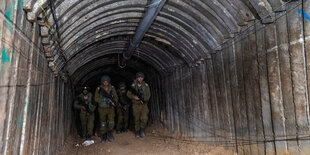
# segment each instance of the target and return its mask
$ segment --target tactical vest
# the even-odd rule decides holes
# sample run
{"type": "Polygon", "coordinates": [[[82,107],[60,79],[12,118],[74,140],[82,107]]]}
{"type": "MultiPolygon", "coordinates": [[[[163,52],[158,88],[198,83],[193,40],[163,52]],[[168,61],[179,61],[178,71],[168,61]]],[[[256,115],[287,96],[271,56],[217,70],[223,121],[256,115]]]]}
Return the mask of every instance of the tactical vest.
{"type": "Polygon", "coordinates": [[[143,97],[143,99],[146,91],[146,84],[143,80],[142,86],[140,87],[138,87],[137,82],[138,81],[134,81],[134,84],[133,82],[132,86],[137,92],[141,92],[141,93],[143,97]]]}
{"type": "MultiPolygon", "coordinates": [[[[96,107],[92,105],[91,100],[92,100],[92,96],[91,93],[88,93],[87,96],[89,98],[85,99],[84,98],[84,94],[82,93],[78,96],[79,100],[79,105],[83,105],[84,107],[83,103],[84,104],[88,105],[88,107],[91,111],[95,111],[94,110],[96,107]]],[[[88,111],[86,110],[81,109],[82,114],[83,113],[85,113],[88,111]]]]}
{"type": "MultiPolygon", "coordinates": [[[[98,86],[98,91],[101,98],[103,98],[103,102],[99,103],[98,106],[102,108],[111,108],[112,107],[108,102],[109,99],[102,96],[101,95],[101,91],[105,91],[103,87],[104,86],[100,86],[99,88],[98,86]]],[[[111,94],[112,92],[112,87],[114,86],[109,85],[108,90],[108,92],[106,93],[111,94]]]]}
{"type": "Polygon", "coordinates": [[[129,99],[126,94],[127,94],[127,90],[126,89],[125,93],[122,93],[119,89],[118,92],[119,101],[122,106],[130,104],[129,103],[129,99]]]}
{"type": "Polygon", "coordinates": [[[82,102],[86,104],[89,104],[89,100],[91,100],[91,98],[90,94],[87,94],[88,98],[86,99],[84,99],[84,94],[80,94],[79,97],[80,104],[82,104],[82,102]]]}

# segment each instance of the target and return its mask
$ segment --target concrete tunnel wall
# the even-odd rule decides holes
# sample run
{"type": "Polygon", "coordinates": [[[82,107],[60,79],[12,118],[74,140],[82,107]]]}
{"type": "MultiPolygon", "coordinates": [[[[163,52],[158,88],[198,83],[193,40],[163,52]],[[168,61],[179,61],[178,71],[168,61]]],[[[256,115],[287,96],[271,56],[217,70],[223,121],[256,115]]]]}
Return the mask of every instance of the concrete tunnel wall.
{"type": "MultiPolygon", "coordinates": [[[[63,145],[66,138],[74,126],[74,122],[72,106],[75,92],[72,83],[61,74],[54,74],[44,52],[38,23],[30,23],[26,18],[22,8],[22,0],[15,2],[5,2],[7,10],[1,7],[0,14],[0,43],[1,53],[0,76],[0,93],[1,91],[0,106],[0,154],[55,154],[63,145]]],[[[152,95],[152,100],[153,104],[149,107],[156,110],[150,112],[150,121],[154,122],[159,120],[158,113],[159,109],[158,106],[162,99],[159,98],[159,87],[154,86],[159,83],[159,76],[153,75],[148,78],[150,83],[155,85],[151,87],[152,95]]],[[[153,69],[148,69],[144,72],[149,75],[155,73],[153,69]]],[[[109,73],[109,71],[101,71],[99,77],[105,73],[109,73]]],[[[134,73],[130,76],[135,77],[134,73]]],[[[95,82],[99,79],[93,79],[95,82]]]]}
{"type": "Polygon", "coordinates": [[[176,68],[162,80],[165,100],[162,110],[162,119],[166,127],[172,131],[176,131],[185,137],[189,136],[201,141],[235,146],[235,150],[241,154],[283,154],[287,153],[298,154],[309,154],[309,120],[309,88],[310,84],[309,73],[310,23],[308,18],[303,18],[302,7],[309,12],[309,1],[303,5],[299,5],[284,14],[277,12],[275,22],[263,25],[259,22],[253,22],[232,40],[223,45],[223,49],[217,52],[210,58],[193,68],[185,67],[176,68]]]}
{"type": "Polygon", "coordinates": [[[22,1],[14,3],[10,1],[5,2],[0,2],[0,45],[1,53],[0,76],[0,90],[1,94],[0,101],[0,154],[55,154],[55,151],[63,145],[66,137],[69,133],[71,127],[72,113],[71,107],[72,97],[72,92],[71,85],[67,83],[60,77],[56,77],[48,66],[48,63],[42,49],[41,40],[39,33],[39,25],[30,23],[26,20],[24,12],[22,8],[22,1]],[[4,7],[9,8],[4,12],[4,7]]]}
{"type": "MultiPolygon", "coordinates": [[[[309,153],[309,87],[310,81],[308,72],[309,64],[309,40],[310,28],[309,23],[310,1],[306,0],[298,5],[281,12],[274,13],[275,21],[270,21],[265,18],[263,24],[258,21],[250,19],[235,36],[222,44],[216,41],[211,48],[221,47],[195,65],[176,65],[168,70],[155,68],[158,72],[144,68],[142,63],[134,68],[146,71],[148,75],[155,75],[148,79],[153,93],[151,104],[151,119],[155,122],[162,122],[170,131],[180,133],[180,137],[193,137],[200,141],[227,146],[241,154],[283,154],[287,152],[295,154],[301,153],[305,154],[309,153]]],[[[58,60],[51,61],[50,53],[46,53],[46,41],[40,28],[45,23],[35,22],[29,22],[23,9],[23,0],[5,1],[0,2],[0,47],[1,51],[0,82],[1,97],[0,102],[0,154],[54,154],[61,147],[73,124],[72,104],[75,84],[68,79],[67,73],[61,72],[57,65],[58,61],[62,56],[58,52],[54,58],[58,60]]],[[[84,70],[77,70],[85,74],[89,71],[89,67],[84,70]]],[[[269,10],[261,10],[260,14],[264,14],[269,10]]],[[[158,59],[158,62],[170,62],[158,59]]],[[[70,73],[71,77],[79,74],[70,73]]],[[[189,62],[191,58],[183,58],[189,62]]],[[[101,64],[101,68],[108,64],[101,64]]],[[[113,59],[113,64],[118,59],[113,59]]],[[[145,42],[142,46],[148,46],[145,42]]]]}

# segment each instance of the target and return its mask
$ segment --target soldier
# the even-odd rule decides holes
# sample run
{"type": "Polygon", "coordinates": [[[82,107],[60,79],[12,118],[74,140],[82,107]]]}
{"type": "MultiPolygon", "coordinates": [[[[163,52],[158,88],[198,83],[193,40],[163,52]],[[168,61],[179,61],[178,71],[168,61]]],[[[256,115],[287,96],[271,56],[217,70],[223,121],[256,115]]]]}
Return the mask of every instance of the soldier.
{"type": "Polygon", "coordinates": [[[117,125],[116,129],[117,133],[126,132],[128,131],[128,127],[129,109],[129,104],[130,102],[128,97],[127,96],[126,83],[124,82],[120,82],[122,83],[119,83],[118,95],[119,99],[119,103],[120,103],[117,109],[118,119],[117,125]]]}
{"type": "Polygon", "coordinates": [[[86,138],[86,140],[89,140],[91,137],[93,133],[94,121],[94,112],[96,108],[96,105],[92,103],[92,93],[88,92],[88,91],[87,87],[83,87],[83,92],[79,95],[78,96],[74,103],[74,108],[79,109],[80,109],[80,117],[82,129],[82,136],[86,138]]]}
{"type": "Polygon", "coordinates": [[[144,75],[141,71],[136,74],[136,79],[128,90],[127,93],[128,98],[132,100],[133,116],[134,114],[135,124],[135,137],[144,137],[145,135],[144,131],[147,124],[148,118],[148,114],[149,110],[147,104],[151,96],[150,89],[147,83],[144,82],[144,75]]]}
{"type": "Polygon", "coordinates": [[[98,109],[100,125],[100,131],[101,141],[103,144],[107,140],[111,142],[115,139],[112,133],[115,124],[114,119],[115,115],[114,108],[117,105],[118,101],[118,97],[115,88],[110,84],[111,80],[109,76],[105,75],[101,77],[101,83],[100,87],[97,88],[95,92],[95,100],[98,104],[98,109]]]}

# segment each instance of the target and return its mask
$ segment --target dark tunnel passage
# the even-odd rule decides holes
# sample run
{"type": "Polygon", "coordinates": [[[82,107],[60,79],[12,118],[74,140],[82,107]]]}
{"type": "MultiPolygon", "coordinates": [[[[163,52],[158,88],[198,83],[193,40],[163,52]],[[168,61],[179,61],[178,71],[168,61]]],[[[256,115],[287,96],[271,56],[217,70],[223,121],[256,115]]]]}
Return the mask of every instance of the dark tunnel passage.
{"type": "Polygon", "coordinates": [[[310,53],[310,0],[82,0],[0,0],[0,154],[56,154],[76,126],[76,113],[73,109],[74,100],[84,86],[90,87],[92,94],[100,84],[100,80],[103,75],[109,75],[112,79],[111,83],[116,86],[122,81],[130,85],[135,78],[137,72],[143,72],[152,94],[148,105],[150,109],[149,120],[150,124],[160,124],[171,133],[178,133],[176,138],[183,139],[190,137],[197,141],[218,145],[225,145],[236,154],[310,154],[310,53]],[[147,22],[144,30],[138,29],[152,7],[156,12],[151,13],[154,18],[147,22]],[[140,41],[134,37],[139,33],[143,34],[140,41]]]}

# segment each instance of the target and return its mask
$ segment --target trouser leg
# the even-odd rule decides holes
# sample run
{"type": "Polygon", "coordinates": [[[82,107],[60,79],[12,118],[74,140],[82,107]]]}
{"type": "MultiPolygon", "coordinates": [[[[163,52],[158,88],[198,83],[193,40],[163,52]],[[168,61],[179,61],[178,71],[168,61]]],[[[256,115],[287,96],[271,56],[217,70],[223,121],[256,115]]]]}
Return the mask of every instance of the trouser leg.
{"type": "Polygon", "coordinates": [[[94,114],[90,115],[88,115],[87,126],[87,134],[88,136],[92,136],[93,135],[94,121],[94,114]]]}
{"type": "Polygon", "coordinates": [[[123,113],[121,108],[118,108],[117,111],[118,118],[116,130],[120,130],[122,128],[123,120],[123,113]]]}
{"type": "Polygon", "coordinates": [[[126,129],[128,128],[129,114],[128,110],[126,110],[123,114],[123,119],[124,117],[123,121],[124,123],[123,124],[123,128],[126,129]]]}
{"type": "Polygon", "coordinates": [[[135,131],[139,131],[140,129],[140,123],[141,109],[141,105],[137,104],[133,104],[133,112],[135,123],[135,131]]]}
{"type": "Polygon", "coordinates": [[[98,108],[99,115],[100,127],[99,131],[100,135],[104,135],[107,131],[107,113],[108,113],[106,108],[98,108]]]}
{"type": "Polygon", "coordinates": [[[140,105],[142,106],[141,111],[140,122],[141,120],[140,124],[140,128],[142,129],[145,129],[147,124],[148,119],[148,115],[149,111],[148,106],[147,104],[142,104],[144,105],[140,105]]]}
{"type": "Polygon", "coordinates": [[[83,138],[85,138],[87,133],[87,119],[86,114],[81,112],[80,115],[81,124],[82,130],[82,134],[83,138]]]}
{"type": "Polygon", "coordinates": [[[112,131],[114,128],[115,124],[114,120],[115,116],[115,113],[114,108],[110,108],[109,110],[108,108],[108,131],[112,131]]]}

